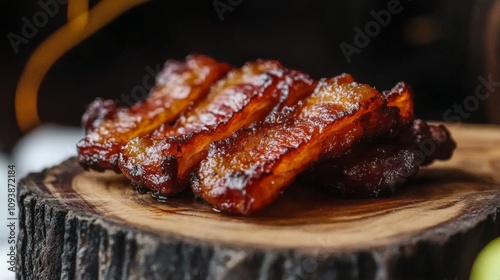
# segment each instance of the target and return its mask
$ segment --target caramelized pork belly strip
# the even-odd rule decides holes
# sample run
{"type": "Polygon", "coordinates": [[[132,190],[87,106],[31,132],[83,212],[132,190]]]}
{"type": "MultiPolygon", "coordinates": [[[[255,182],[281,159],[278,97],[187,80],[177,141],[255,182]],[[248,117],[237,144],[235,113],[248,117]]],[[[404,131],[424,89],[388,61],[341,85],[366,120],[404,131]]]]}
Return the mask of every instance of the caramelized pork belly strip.
{"type": "Polygon", "coordinates": [[[385,143],[378,143],[364,142],[355,144],[347,154],[341,157],[325,159],[320,160],[300,176],[300,181],[307,182],[308,187],[313,186],[322,188],[332,193],[348,196],[359,197],[375,197],[392,192],[398,187],[404,183],[416,173],[420,166],[420,161],[413,145],[406,143],[396,141],[392,140],[385,143]]]}
{"type": "Polygon", "coordinates": [[[416,119],[408,133],[401,135],[407,139],[402,141],[408,142],[413,142],[421,158],[423,158],[422,165],[428,165],[437,160],[446,160],[450,159],[457,145],[455,141],[452,139],[450,131],[443,125],[435,125],[429,124],[422,120],[416,119]]]}
{"type": "Polygon", "coordinates": [[[373,197],[394,192],[396,188],[404,184],[415,175],[421,166],[429,164],[436,159],[445,160],[451,157],[456,146],[448,131],[444,126],[429,125],[421,120],[415,120],[413,124],[395,138],[390,139],[383,137],[376,139],[362,141],[358,143],[342,157],[321,160],[301,176],[303,180],[310,184],[324,188],[333,193],[350,196],[373,197]]]}
{"type": "Polygon", "coordinates": [[[83,114],[81,122],[86,134],[87,134],[96,129],[100,126],[102,122],[113,119],[120,108],[116,106],[115,102],[112,100],[105,100],[101,98],[96,98],[93,102],[89,104],[84,114],[83,114]]]}
{"type": "Polygon", "coordinates": [[[152,137],[140,137],[132,139],[123,149],[120,159],[119,166],[122,171],[133,183],[136,187],[152,190],[154,195],[170,195],[184,190],[188,183],[190,173],[206,155],[210,143],[230,136],[239,129],[248,126],[255,121],[262,120],[277,106],[290,102],[295,102],[312,92],[316,83],[306,75],[299,72],[285,69],[276,61],[258,61],[252,63],[248,63],[240,69],[234,70],[224,79],[220,81],[212,89],[207,98],[180,117],[173,127],[164,126],[160,131],[156,131],[152,137]]]}
{"type": "MultiPolygon", "coordinates": [[[[413,122],[414,117],[413,104],[413,94],[410,87],[403,82],[400,82],[389,91],[382,92],[383,97],[387,104],[378,112],[378,116],[369,118],[364,121],[365,136],[372,135],[384,135],[385,138],[390,138],[395,137],[408,128],[413,122]]],[[[338,141],[332,141],[332,147],[323,153],[322,158],[336,158],[342,155],[335,146],[338,141]]]]}
{"type": "Polygon", "coordinates": [[[398,110],[388,110],[384,97],[374,89],[364,84],[355,83],[350,75],[344,75],[332,79],[320,81],[313,94],[298,104],[292,112],[284,110],[285,117],[276,119],[272,122],[260,122],[247,129],[240,130],[230,138],[211,144],[208,155],[201,163],[197,172],[193,173],[192,186],[194,193],[208,201],[211,205],[220,210],[245,214],[258,210],[272,202],[288,184],[292,182],[299,173],[310,166],[326,153],[342,155],[360,138],[374,136],[382,131],[370,125],[379,122],[382,127],[390,128],[398,110]]]}
{"type": "Polygon", "coordinates": [[[324,188],[333,193],[350,196],[367,197],[373,197],[394,192],[399,187],[415,176],[421,166],[429,164],[436,159],[445,160],[450,158],[456,146],[455,142],[451,138],[449,131],[444,126],[429,125],[421,120],[414,120],[413,99],[411,89],[403,83],[399,83],[391,90],[383,93],[390,107],[396,107],[399,113],[396,123],[388,133],[373,139],[364,139],[357,143],[344,155],[340,157],[324,158],[315,164],[301,176],[302,180],[306,181],[310,184],[324,188]]]}
{"type": "Polygon", "coordinates": [[[180,113],[190,106],[192,102],[204,97],[212,84],[225,75],[231,68],[228,64],[220,63],[209,57],[201,55],[193,55],[187,57],[185,62],[171,60],[167,61],[162,71],[156,79],[156,86],[145,100],[137,103],[129,108],[116,108],[112,101],[104,101],[99,99],[89,106],[88,110],[84,115],[82,121],[87,134],[77,145],[80,163],[83,167],[97,170],[112,169],[118,172],[117,163],[121,147],[134,137],[149,134],[163,123],[174,121],[180,113]]]}
{"type": "Polygon", "coordinates": [[[394,121],[390,128],[383,128],[388,132],[374,139],[366,138],[355,144],[342,156],[327,154],[319,161],[301,175],[301,179],[310,185],[319,186],[335,193],[352,196],[375,196],[392,191],[398,186],[405,182],[408,178],[414,175],[420,166],[419,159],[408,131],[413,121],[414,116],[413,103],[413,95],[409,86],[401,81],[389,91],[384,91],[383,95],[387,102],[387,106],[397,111],[394,121]]]}
{"type": "Polygon", "coordinates": [[[403,82],[400,82],[389,91],[384,91],[383,94],[387,102],[387,106],[392,107],[396,107],[399,111],[398,122],[398,126],[404,128],[412,124],[414,119],[414,110],[413,93],[409,85],[403,82]]]}

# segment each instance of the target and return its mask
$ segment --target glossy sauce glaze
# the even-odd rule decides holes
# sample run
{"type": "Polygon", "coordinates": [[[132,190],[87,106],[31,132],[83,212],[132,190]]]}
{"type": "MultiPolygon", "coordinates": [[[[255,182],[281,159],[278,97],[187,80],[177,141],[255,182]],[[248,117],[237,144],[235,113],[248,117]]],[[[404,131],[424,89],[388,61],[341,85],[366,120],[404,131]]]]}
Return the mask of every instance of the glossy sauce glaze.
{"type": "Polygon", "coordinates": [[[156,86],[144,101],[139,101],[130,108],[119,108],[111,101],[105,101],[98,99],[92,104],[82,118],[84,127],[87,135],[77,145],[80,163],[83,167],[98,170],[111,169],[119,172],[117,161],[122,147],[133,137],[149,134],[163,123],[173,121],[195,101],[205,96],[212,84],[228,72],[231,68],[228,64],[220,63],[209,57],[201,55],[193,55],[187,57],[185,62],[171,60],[167,61],[162,71],[156,79],[156,86]]]}
{"type": "Polygon", "coordinates": [[[209,144],[215,141],[229,137],[239,129],[247,127],[252,123],[264,119],[277,108],[298,100],[311,93],[316,83],[305,74],[284,68],[278,63],[274,61],[258,61],[253,62],[231,72],[228,76],[217,83],[206,98],[182,115],[172,127],[163,126],[150,137],[134,138],[124,147],[119,165],[123,173],[135,184],[143,188],[150,189],[157,195],[171,195],[184,190],[187,186],[190,173],[207,154],[209,144]]]}

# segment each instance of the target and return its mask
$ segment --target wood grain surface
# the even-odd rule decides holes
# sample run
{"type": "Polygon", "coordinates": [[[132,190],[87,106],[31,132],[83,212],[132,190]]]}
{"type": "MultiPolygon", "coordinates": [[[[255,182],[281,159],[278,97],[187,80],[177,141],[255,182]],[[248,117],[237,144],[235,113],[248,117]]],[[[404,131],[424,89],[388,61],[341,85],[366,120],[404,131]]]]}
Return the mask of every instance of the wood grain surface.
{"type": "Polygon", "coordinates": [[[20,185],[21,222],[18,271],[20,279],[36,279],[43,277],[90,279],[238,279],[401,279],[466,279],[477,252],[489,241],[500,234],[500,127],[492,126],[447,124],[459,146],[451,161],[436,163],[420,172],[416,179],[389,197],[366,199],[346,199],[329,195],[298,182],[289,187],[279,200],[262,212],[248,217],[218,213],[188,192],[161,202],[154,199],[148,194],[137,194],[123,176],[108,172],[102,173],[82,171],[74,157],[41,173],[31,174],[20,185]]]}

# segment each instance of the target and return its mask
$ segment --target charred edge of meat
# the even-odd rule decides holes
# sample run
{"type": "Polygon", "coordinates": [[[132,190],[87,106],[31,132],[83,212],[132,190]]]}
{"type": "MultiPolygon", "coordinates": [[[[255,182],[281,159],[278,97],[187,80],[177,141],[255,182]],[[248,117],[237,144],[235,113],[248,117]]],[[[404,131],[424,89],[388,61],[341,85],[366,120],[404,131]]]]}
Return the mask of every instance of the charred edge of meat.
{"type": "Polygon", "coordinates": [[[111,101],[96,100],[85,113],[82,122],[86,132],[86,136],[77,146],[80,163],[84,168],[98,170],[111,169],[117,172],[121,171],[117,165],[119,154],[123,145],[129,140],[135,136],[148,134],[164,123],[176,119],[182,109],[188,106],[195,100],[204,97],[214,82],[218,80],[230,70],[231,66],[225,63],[218,62],[209,57],[201,55],[189,55],[184,62],[168,60],[162,70],[156,78],[156,86],[145,100],[140,101],[128,108],[119,108],[111,101]],[[180,91],[184,95],[179,95],[180,91]]]}
{"type": "Polygon", "coordinates": [[[356,144],[344,155],[338,158],[324,159],[317,163],[300,178],[306,179],[314,185],[324,188],[333,193],[349,196],[355,196],[359,197],[370,196],[375,197],[392,193],[400,186],[415,176],[421,166],[427,165],[436,159],[445,160],[451,157],[456,146],[447,129],[442,125],[430,125],[418,119],[413,124],[395,138],[385,135],[381,137],[370,139],[365,139],[356,144]]]}
{"type": "MultiPolygon", "coordinates": [[[[273,113],[276,108],[292,102],[294,103],[312,92],[316,82],[306,75],[298,71],[287,69],[279,66],[279,68],[259,75],[266,77],[263,81],[263,88],[258,89],[258,94],[251,96],[243,107],[225,116],[224,120],[214,125],[208,125],[202,130],[174,136],[159,140],[155,137],[156,143],[152,145],[159,148],[157,153],[168,155],[156,164],[162,167],[171,166],[175,163],[176,168],[167,170],[150,164],[144,167],[144,173],[139,176],[127,171],[131,166],[130,160],[124,152],[119,164],[124,174],[136,183],[157,192],[162,195],[170,195],[182,191],[189,183],[189,174],[207,154],[210,143],[221,138],[221,134],[226,135],[222,138],[229,137],[234,131],[227,133],[232,126],[243,118],[248,119],[247,115],[251,113],[253,119],[260,120],[273,113]],[[261,106],[260,112],[251,112],[247,111],[261,103],[269,103],[265,106],[261,106]],[[203,140],[208,138],[208,142],[203,140]]],[[[243,121],[243,127],[250,125],[249,121],[243,121]]],[[[141,165],[141,162],[137,162],[133,165],[141,165]]]]}
{"type": "Polygon", "coordinates": [[[112,100],[105,100],[101,98],[98,98],[91,102],[88,106],[85,112],[82,117],[81,122],[86,134],[93,130],[97,128],[103,121],[112,119],[115,115],[118,109],[114,101],[112,100]]]}
{"type": "Polygon", "coordinates": [[[362,118],[386,105],[384,98],[372,88],[362,84],[348,85],[359,90],[360,101],[349,100],[344,110],[340,99],[334,98],[331,103],[324,99],[326,92],[330,93],[337,85],[344,89],[346,98],[354,98],[353,93],[354,89],[337,84],[339,79],[320,82],[320,93],[304,102],[308,104],[289,120],[282,123],[268,123],[264,122],[249,129],[241,130],[228,140],[220,141],[213,143],[210,148],[209,155],[202,163],[192,185],[194,194],[202,197],[218,209],[231,212],[246,214],[257,211],[274,200],[279,193],[303,170],[318,160],[328,149],[333,150],[340,154],[344,153],[355,141],[363,137],[364,130],[362,124],[370,118],[362,118]],[[283,136],[283,141],[289,137],[299,137],[294,140],[286,140],[286,143],[277,140],[270,152],[269,147],[262,151],[260,138],[265,135],[273,138],[288,132],[292,134],[283,136]],[[314,132],[314,138],[308,140],[300,136],[305,132],[312,133],[307,127],[314,122],[323,133],[314,132]],[[251,153],[251,156],[242,158],[243,162],[232,160],[244,155],[242,153],[251,153]],[[332,133],[340,137],[335,137],[336,144],[332,145],[332,133]],[[306,157],[301,157],[306,149],[310,154],[306,157]],[[247,142],[256,149],[245,148],[247,142]],[[299,160],[290,165],[292,157],[299,160]],[[350,134],[340,136],[339,132],[350,134]]]}

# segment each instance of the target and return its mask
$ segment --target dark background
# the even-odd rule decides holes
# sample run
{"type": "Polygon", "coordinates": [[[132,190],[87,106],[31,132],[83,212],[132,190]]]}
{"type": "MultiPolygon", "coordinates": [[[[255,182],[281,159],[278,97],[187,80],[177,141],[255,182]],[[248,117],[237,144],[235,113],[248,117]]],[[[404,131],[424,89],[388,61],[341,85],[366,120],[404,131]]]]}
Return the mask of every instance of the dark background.
{"type": "MultiPolygon", "coordinates": [[[[492,7],[496,1],[400,1],[404,11],[393,16],[391,21],[360,53],[351,55],[352,63],[347,62],[339,46],[342,41],[354,45],[354,27],[364,28],[373,18],[369,11],[386,9],[388,1],[256,1],[244,0],[231,11],[225,11],[222,22],[214,7],[214,1],[156,1],[145,4],[123,15],[63,56],[50,70],[39,91],[38,108],[42,122],[46,122],[78,126],[86,104],[98,97],[117,99],[122,94],[129,94],[134,86],[141,85],[147,65],[152,68],[170,58],[180,59],[193,52],[199,52],[236,65],[258,58],[270,58],[279,60],[286,66],[303,70],[316,78],[333,76],[345,72],[353,74],[357,81],[370,84],[381,90],[390,88],[399,81],[403,80],[411,84],[416,94],[416,115],[423,119],[443,120],[443,114],[455,104],[462,104],[465,97],[474,93],[478,75],[499,74],[490,65],[499,65],[497,56],[487,56],[485,49],[493,44],[498,47],[499,35],[485,37],[485,30],[491,30],[491,18],[500,16],[492,7]]],[[[33,50],[52,33],[66,22],[66,5],[61,5],[59,12],[26,44],[21,44],[16,55],[7,37],[9,31],[21,35],[22,17],[30,19],[40,8],[36,1],[8,0],[2,4],[0,60],[0,124],[0,150],[9,151],[22,134],[17,127],[14,109],[14,92],[23,67],[33,50]]],[[[492,112],[488,113],[483,103],[480,109],[473,112],[464,122],[490,122],[495,119],[492,112]]],[[[92,6],[98,1],[91,1],[92,6]]]]}

